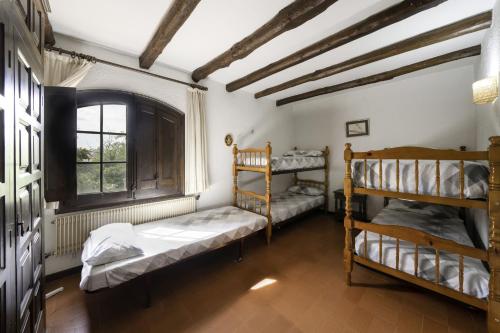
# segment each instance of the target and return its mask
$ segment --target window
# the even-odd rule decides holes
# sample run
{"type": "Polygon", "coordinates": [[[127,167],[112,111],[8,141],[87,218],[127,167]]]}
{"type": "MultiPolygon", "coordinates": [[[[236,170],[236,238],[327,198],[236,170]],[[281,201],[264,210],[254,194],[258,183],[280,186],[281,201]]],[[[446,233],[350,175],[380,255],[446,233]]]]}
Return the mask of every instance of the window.
{"type": "Polygon", "coordinates": [[[90,209],[170,197],[182,196],[184,191],[184,114],[168,105],[144,96],[125,92],[109,90],[91,90],[73,91],[71,96],[71,88],[45,87],[45,105],[50,107],[45,109],[45,127],[49,129],[46,141],[45,196],[51,200],[60,202],[60,213],[86,209],[90,209]]]}
{"type": "Polygon", "coordinates": [[[76,153],[77,167],[76,173],[77,177],[77,195],[118,192],[127,191],[127,133],[126,129],[127,119],[127,106],[123,104],[98,104],[77,108],[77,149],[76,153]]]}

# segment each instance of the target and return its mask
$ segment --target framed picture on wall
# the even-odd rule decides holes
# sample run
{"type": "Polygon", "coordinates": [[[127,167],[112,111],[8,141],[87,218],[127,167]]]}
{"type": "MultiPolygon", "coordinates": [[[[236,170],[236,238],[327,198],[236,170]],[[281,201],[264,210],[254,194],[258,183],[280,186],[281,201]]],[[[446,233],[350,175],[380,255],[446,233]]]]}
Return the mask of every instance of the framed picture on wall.
{"type": "Polygon", "coordinates": [[[368,119],[364,119],[366,120],[359,120],[346,122],[346,135],[347,137],[351,137],[369,135],[369,123],[368,119]]]}

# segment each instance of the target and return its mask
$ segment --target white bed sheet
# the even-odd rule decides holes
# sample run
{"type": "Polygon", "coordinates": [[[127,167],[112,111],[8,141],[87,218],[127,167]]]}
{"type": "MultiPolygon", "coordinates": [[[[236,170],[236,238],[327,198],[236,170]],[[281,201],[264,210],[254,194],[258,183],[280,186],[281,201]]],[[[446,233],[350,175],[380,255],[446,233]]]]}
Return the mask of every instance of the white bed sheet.
{"type": "MultiPolygon", "coordinates": [[[[263,216],[230,206],[228,206],[143,224],[134,226],[134,230],[137,235],[137,244],[144,250],[144,255],[98,266],[83,265],[80,288],[87,291],[94,291],[102,288],[113,287],[149,272],[164,267],[181,260],[208,250],[217,248],[223,245],[251,234],[266,227],[267,219],[263,216]]],[[[85,246],[83,251],[89,250],[85,246]]]]}
{"type": "Polygon", "coordinates": [[[313,196],[288,192],[277,193],[272,195],[271,204],[271,209],[272,223],[275,224],[291,218],[316,207],[322,206],[325,200],[323,195],[313,196]]]}

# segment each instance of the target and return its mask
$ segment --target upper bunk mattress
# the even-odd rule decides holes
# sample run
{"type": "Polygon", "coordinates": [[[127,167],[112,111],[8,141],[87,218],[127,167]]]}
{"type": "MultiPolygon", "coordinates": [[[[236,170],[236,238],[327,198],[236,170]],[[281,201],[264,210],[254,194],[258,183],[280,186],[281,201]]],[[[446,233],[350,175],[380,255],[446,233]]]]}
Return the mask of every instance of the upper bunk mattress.
{"type": "MultiPolygon", "coordinates": [[[[472,161],[464,161],[464,197],[470,199],[487,199],[489,170],[485,164],[472,161]]],[[[460,197],[460,165],[458,161],[440,161],[440,195],[444,197],[451,197],[456,198],[460,197]]],[[[419,160],[418,171],[418,193],[428,195],[437,195],[436,176],[436,162],[429,160],[419,160]]],[[[415,162],[408,160],[400,160],[399,175],[400,192],[409,193],[415,193],[415,162]]],[[[397,192],[396,171],[396,160],[382,160],[382,190],[397,192]]],[[[366,188],[379,189],[379,161],[375,160],[367,160],[367,175],[366,188]]],[[[356,160],[352,164],[353,181],[355,187],[365,187],[364,165],[364,161],[356,160]]]]}
{"type": "MultiPolygon", "coordinates": [[[[108,287],[113,287],[139,276],[208,250],[218,248],[234,240],[242,238],[266,227],[267,219],[263,216],[234,207],[228,206],[143,224],[134,226],[134,230],[137,236],[137,245],[144,251],[144,255],[97,266],[91,266],[85,263],[83,265],[80,289],[92,291],[108,287]]],[[[83,251],[88,251],[87,245],[83,251]]]]}
{"type": "Polygon", "coordinates": [[[271,201],[271,209],[272,223],[275,224],[293,217],[312,209],[323,205],[325,200],[323,195],[311,196],[312,195],[297,194],[289,192],[284,192],[277,194],[273,194],[271,201]]]}
{"type": "MultiPolygon", "coordinates": [[[[372,223],[387,225],[400,225],[429,233],[436,236],[454,241],[460,244],[473,247],[473,243],[468,235],[463,222],[458,216],[458,209],[450,207],[393,199],[372,221],[372,223]]],[[[481,299],[488,296],[488,290],[489,274],[480,260],[464,256],[464,274],[463,287],[464,293],[481,299]]],[[[458,255],[445,251],[440,251],[440,284],[455,290],[459,290],[459,262],[458,255]]],[[[435,282],[435,249],[419,246],[418,253],[418,277],[435,282]]],[[[379,234],[367,232],[367,256],[364,252],[364,231],[355,238],[355,250],[359,256],[366,257],[375,262],[379,263],[379,234]]],[[[414,274],[415,243],[400,241],[400,270],[412,275],[414,274]]],[[[392,268],[396,268],[396,239],[386,236],[382,236],[382,264],[392,268]]]]}
{"type": "MultiPolygon", "coordinates": [[[[271,156],[271,168],[273,172],[293,170],[307,169],[318,168],[324,167],[325,163],[325,158],[321,156],[271,156]]],[[[240,159],[239,164],[241,165],[262,167],[267,165],[267,160],[265,157],[259,158],[251,158],[250,157],[242,161],[240,159]]]]}

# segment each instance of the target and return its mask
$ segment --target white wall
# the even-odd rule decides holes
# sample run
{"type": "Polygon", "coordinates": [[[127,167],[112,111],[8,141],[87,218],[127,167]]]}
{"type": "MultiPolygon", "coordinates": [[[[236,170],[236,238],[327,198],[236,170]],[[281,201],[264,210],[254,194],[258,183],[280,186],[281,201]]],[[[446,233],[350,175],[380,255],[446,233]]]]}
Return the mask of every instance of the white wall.
{"type": "MultiPolygon", "coordinates": [[[[493,10],[493,19],[491,28],[487,33],[482,43],[482,52],[476,67],[476,81],[491,76],[498,76],[500,72],[500,0],[497,0],[493,10]]],[[[478,149],[483,150],[488,147],[488,137],[495,135],[500,135],[500,98],[494,104],[479,105],[476,107],[477,119],[477,141],[478,149]]]]}
{"type": "MultiPolygon", "coordinates": [[[[283,107],[294,115],[294,137],[296,145],[310,147],[330,146],[332,155],[330,173],[332,190],[343,187],[344,166],[343,155],[345,142],[352,142],[352,151],[362,151],[405,145],[441,148],[456,148],[462,145],[475,149],[475,110],[472,101],[471,85],[474,79],[473,60],[463,60],[416,73],[384,83],[357,88],[296,103],[283,107]],[[347,138],[345,132],[345,121],[369,119],[370,129],[370,136],[347,138]]],[[[373,216],[380,206],[380,199],[369,198],[369,215],[373,216]]],[[[331,198],[330,209],[333,210],[333,202],[331,198]]]]}
{"type": "MultiPolygon", "coordinates": [[[[230,204],[232,184],[232,149],[224,145],[224,138],[227,133],[232,133],[237,143],[243,147],[252,146],[263,146],[266,141],[271,141],[274,152],[280,154],[292,147],[291,117],[289,113],[277,110],[272,100],[255,100],[252,95],[244,92],[226,93],[224,85],[207,80],[201,83],[208,86],[207,101],[207,132],[209,163],[208,163],[210,186],[209,190],[201,195],[198,205],[199,209],[230,204]]],[[[165,102],[184,112],[187,104],[186,86],[173,83],[141,74],[97,63],[79,86],[78,89],[119,89],[143,94],[165,102]]],[[[137,67],[137,59],[129,56],[63,36],[56,36],[57,46],[84,53],[132,67],[137,67]]],[[[47,274],[66,269],[80,264],[79,255],[75,257],[49,257],[45,264],[47,274]]],[[[51,223],[53,211],[46,211],[45,253],[50,252],[55,248],[55,230],[51,223]]],[[[187,81],[191,80],[189,74],[163,66],[155,65],[150,69],[156,73],[187,81]]],[[[283,190],[290,179],[286,177],[277,177],[273,183],[273,191],[283,190]]],[[[255,184],[250,184],[250,188],[263,187],[263,182],[260,177],[255,184]]],[[[244,184],[256,177],[246,176],[244,184]]]]}

